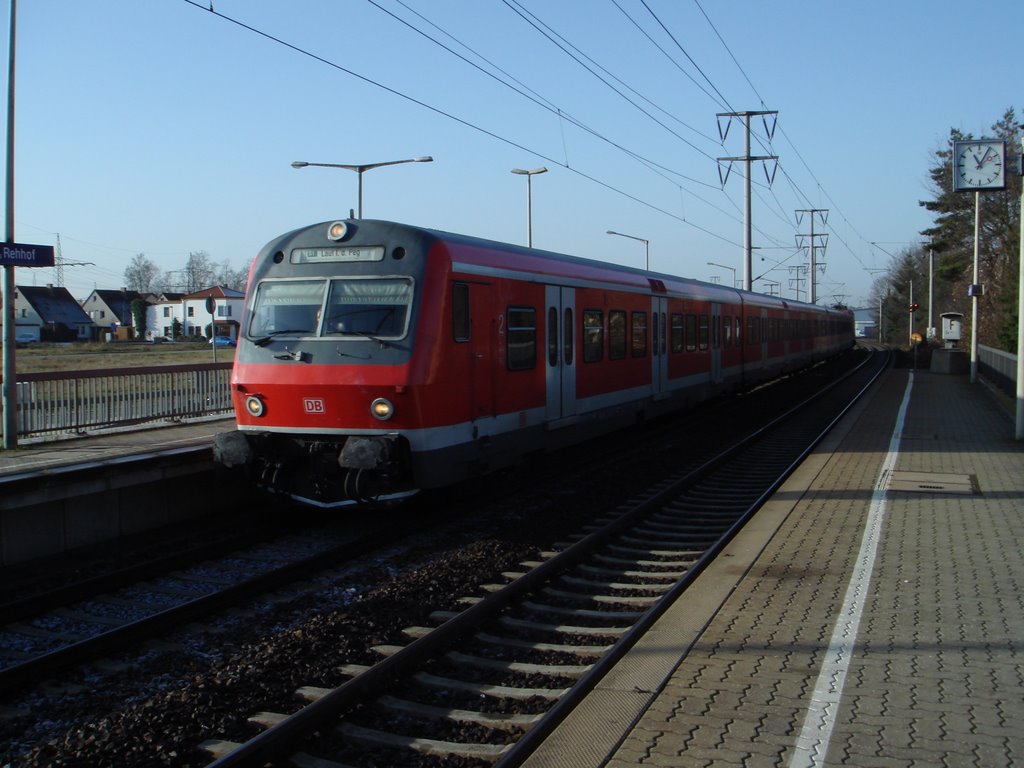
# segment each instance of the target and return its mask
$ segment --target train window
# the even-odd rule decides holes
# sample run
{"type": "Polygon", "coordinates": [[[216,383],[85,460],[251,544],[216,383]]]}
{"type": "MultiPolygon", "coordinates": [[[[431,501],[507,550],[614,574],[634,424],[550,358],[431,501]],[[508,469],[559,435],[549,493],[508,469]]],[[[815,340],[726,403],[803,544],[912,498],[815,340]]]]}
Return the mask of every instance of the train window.
{"type": "Polygon", "coordinates": [[[721,318],[718,316],[711,316],[712,324],[711,328],[712,334],[712,348],[717,349],[721,347],[721,318]]]}
{"type": "Polygon", "coordinates": [[[647,352],[647,312],[632,312],[632,357],[636,358],[646,356],[647,352]]]}
{"type": "Polygon", "coordinates": [[[661,325],[660,348],[660,353],[664,355],[668,349],[666,349],[667,343],[666,338],[668,329],[666,317],[667,317],[666,312],[661,312],[661,325]]]}
{"type": "Polygon", "coordinates": [[[608,329],[608,355],[610,360],[624,359],[626,356],[626,312],[623,310],[609,310],[608,329]]]}
{"type": "Polygon", "coordinates": [[[742,342],[741,334],[742,324],[740,316],[734,316],[734,339],[736,345],[740,345],[742,342]]]}
{"type": "Polygon", "coordinates": [[[699,317],[699,334],[698,341],[700,350],[703,351],[707,350],[709,345],[709,320],[708,315],[702,313],[699,317]]]}
{"type": "Polygon", "coordinates": [[[732,344],[732,319],[729,315],[722,318],[723,344],[724,347],[730,347],[732,344]]]}
{"type": "Polygon", "coordinates": [[[470,296],[469,285],[462,283],[455,283],[452,287],[452,329],[454,342],[465,342],[470,339],[470,296]]]}
{"type": "Polygon", "coordinates": [[[660,354],[659,339],[659,324],[658,320],[659,316],[658,312],[652,312],[651,319],[652,326],[651,324],[652,355],[656,357],[660,354]]]}
{"type": "Polygon", "coordinates": [[[564,365],[573,365],[573,352],[574,348],[573,335],[574,331],[573,318],[573,310],[569,308],[564,309],[563,332],[563,349],[564,365]]]}
{"type": "Polygon", "coordinates": [[[690,352],[696,351],[697,347],[697,322],[696,315],[688,314],[686,317],[686,350],[690,352]]]}
{"type": "Polygon", "coordinates": [[[536,356],[537,338],[536,329],[536,310],[532,308],[516,307],[508,307],[507,312],[508,329],[507,338],[507,362],[509,370],[526,370],[534,368],[536,364],[536,356]]]}
{"type": "Polygon", "coordinates": [[[258,286],[248,333],[254,337],[266,337],[276,335],[312,335],[316,333],[319,316],[327,283],[323,280],[267,281],[258,286]]]}
{"type": "Polygon", "coordinates": [[[323,330],[323,335],[347,335],[378,339],[385,338],[401,338],[405,333],[413,293],[411,280],[404,278],[380,278],[358,279],[347,278],[331,281],[323,330]]]}
{"type": "Polygon", "coordinates": [[[583,362],[600,362],[603,358],[604,335],[603,320],[603,313],[599,310],[583,310],[583,362]]]}
{"type": "Polygon", "coordinates": [[[747,321],[747,343],[751,345],[758,343],[758,318],[752,316],[748,316],[747,321]]]}
{"type": "Polygon", "coordinates": [[[676,353],[682,352],[684,348],[684,326],[683,315],[679,313],[671,313],[671,352],[676,353]]]}

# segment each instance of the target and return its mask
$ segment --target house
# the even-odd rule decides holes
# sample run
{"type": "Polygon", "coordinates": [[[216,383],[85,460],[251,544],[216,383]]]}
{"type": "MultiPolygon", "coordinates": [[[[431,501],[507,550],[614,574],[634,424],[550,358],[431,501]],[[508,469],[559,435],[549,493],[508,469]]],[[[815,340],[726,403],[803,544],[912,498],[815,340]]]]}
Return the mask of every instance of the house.
{"type": "Polygon", "coordinates": [[[217,335],[237,338],[240,321],[244,307],[245,292],[221,286],[216,286],[185,295],[165,295],[149,307],[147,314],[147,336],[151,339],[156,337],[175,338],[175,320],[179,325],[179,335],[185,338],[210,338],[215,327],[217,335]],[[207,299],[212,312],[207,307],[207,299]]]}
{"type": "MultiPolygon", "coordinates": [[[[92,321],[65,287],[55,287],[51,284],[44,287],[38,286],[15,286],[15,313],[16,335],[33,332],[40,341],[86,341],[91,339],[92,321]]],[[[2,313],[0,313],[0,327],[2,327],[2,313]]]]}
{"type": "MultiPolygon", "coordinates": [[[[151,294],[143,294],[123,287],[119,290],[95,289],[82,304],[82,308],[90,318],[94,326],[92,331],[94,339],[105,339],[108,332],[117,338],[118,330],[134,327],[131,304],[138,299],[151,300],[151,294]]],[[[124,337],[131,338],[131,334],[124,337]]]]}

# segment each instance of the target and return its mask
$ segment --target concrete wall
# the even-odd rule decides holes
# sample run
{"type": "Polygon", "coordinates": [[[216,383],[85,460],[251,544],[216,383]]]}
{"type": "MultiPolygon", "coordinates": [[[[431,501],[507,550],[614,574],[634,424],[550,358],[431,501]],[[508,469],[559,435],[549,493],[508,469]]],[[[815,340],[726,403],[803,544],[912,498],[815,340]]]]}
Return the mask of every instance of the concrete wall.
{"type": "Polygon", "coordinates": [[[75,471],[48,470],[5,480],[0,489],[0,566],[11,565],[57,554],[165,525],[215,513],[246,498],[248,489],[240,485],[240,477],[226,474],[212,463],[210,448],[193,452],[121,463],[109,463],[75,471]]]}

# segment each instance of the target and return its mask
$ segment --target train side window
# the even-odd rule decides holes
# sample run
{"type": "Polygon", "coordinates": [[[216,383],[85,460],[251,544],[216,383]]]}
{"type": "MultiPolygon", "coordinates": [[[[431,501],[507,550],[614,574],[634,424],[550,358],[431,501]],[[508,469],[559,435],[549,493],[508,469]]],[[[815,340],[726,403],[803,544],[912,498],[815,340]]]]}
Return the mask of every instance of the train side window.
{"type": "Polygon", "coordinates": [[[712,316],[711,321],[711,328],[712,348],[717,349],[721,347],[721,319],[717,316],[712,316]]]}
{"type": "Polygon", "coordinates": [[[455,283],[452,287],[452,330],[454,342],[467,342],[470,337],[470,308],[469,285],[464,283],[455,283]]]}
{"type": "Polygon", "coordinates": [[[558,310],[554,307],[550,307],[548,311],[548,326],[547,330],[548,350],[548,360],[550,368],[558,366],[558,310]]]}
{"type": "Polygon", "coordinates": [[[626,358],[626,312],[623,310],[610,310],[608,318],[608,355],[610,360],[617,360],[626,358]]]}
{"type": "Polygon", "coordinates": [[[692,314],[688,314],[686,317],[686,350],[690,352],[696,351],[697,347],[697,322],[696,315],[692,314]]]}
{"type": "Polygon", "coordinates": [[[573,335],[574,331],[573,318],[573,311],[570,307],[564,310],[563,333],[563,356],[565,365],[570,366],[573,364],[574,354],[574,342],[573,335]]]}
{"type": "Polygon", "coordinates": [[[747,321],[747,343],[753,345],[758,343],[758,318],[752,316],[748,316],[747,321]]]}
{"type": "Polygon", "coordinates": [[[684,348],[684,326],[683,315],[679,313],[671,313],[671,353],[681,353],[684,348]]]}
{"type": "Polygon", "coordinates": [[[583,362],[600,362],[603,358],[604,335],[603,320],[603,313],[599,310],[583,310],[583,362]]]}
{"type": "Polygon", "coordinates": [[[740,345],[742,342],[741,332],[742,328],[742,318],[739,316],[734,316],[734,337],[736,345],[740,345]]]}
{"type": "Polygon", "coordinates": [[[666,338],[668,329],[667,322],[667,316],[665,312],[661,312],[661,325],[660,348],[660,352],[663,356],[667,351],[667,342],[666,338]]]}
{"type": "Polygon", "coordinates": [[[722,318],[723,342],[723,347],[729,347],[732,345],[732,318],[727,315],[722,318]]]}
{"type": "Polygon", "coordinates": [[[507,312],[508,325],[507,344],[507,363],[509,370],[526,370],[534,368],[536,364],[537,331],[536,324],[536,309],[527,307],[508,307],[507,312]]]}
{"type": "Polygon", "coordinates": [[[709,344],[709,320],[708,315],[702,313],[699,317],[699,336],[698,340],[699,344],[699,349],[702,351],[707,351],[709,344]]]}
{"type": "Polygon", "coordinates": [[[647,312],[632,312],[632,358],[645,357],[647,354],[648,341],[647,336],[647,312]]]}

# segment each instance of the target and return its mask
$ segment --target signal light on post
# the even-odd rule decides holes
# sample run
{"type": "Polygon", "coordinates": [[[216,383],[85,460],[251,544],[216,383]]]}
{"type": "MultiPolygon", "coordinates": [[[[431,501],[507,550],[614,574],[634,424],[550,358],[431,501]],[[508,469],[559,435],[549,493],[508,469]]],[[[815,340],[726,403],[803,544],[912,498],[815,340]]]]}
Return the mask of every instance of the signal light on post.
{"type": "Polygon", "coordinates": [[[919,303],[912,303],[909,307],[909,312],[913,313],[914,312],[919,309],[919,303]]]}

